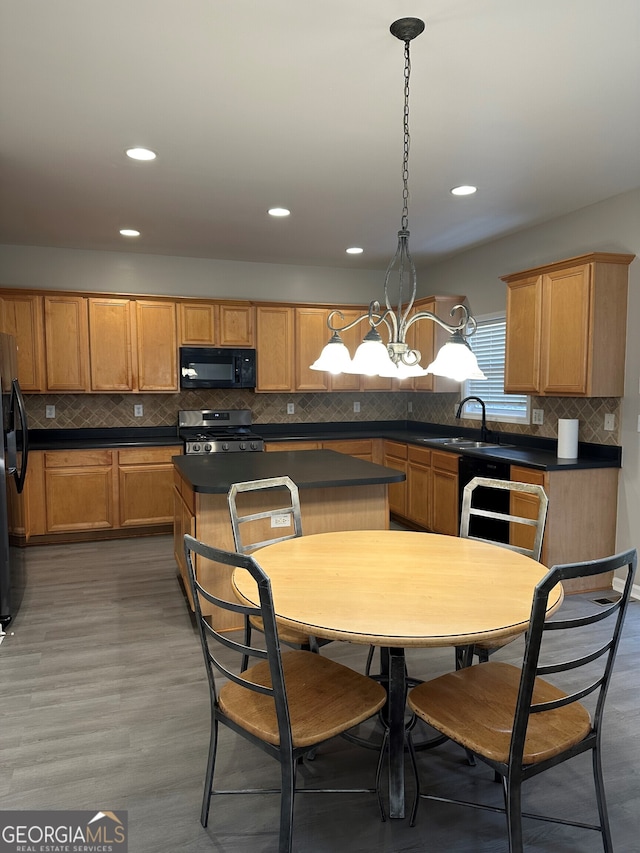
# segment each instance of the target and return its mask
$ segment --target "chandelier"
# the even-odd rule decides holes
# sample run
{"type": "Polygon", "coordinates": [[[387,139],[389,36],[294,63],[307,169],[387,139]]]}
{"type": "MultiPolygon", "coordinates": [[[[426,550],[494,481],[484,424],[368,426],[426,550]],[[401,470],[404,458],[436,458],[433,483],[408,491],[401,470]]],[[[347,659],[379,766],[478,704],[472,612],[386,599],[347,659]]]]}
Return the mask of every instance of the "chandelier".
{"type": "Polygon", "coordinates": [[[327,324],[333,335],[311,368],[336,374],[347,373],[403,378],[431,374],[447,377],[460,382],[469,379],[486,379],[466,339],[475,332],[477,324],[465,304],[454,305],[450,313],[453,322],[448,323],[430,311],[413,311],[417,287],[416,269],[409,248],[408,212],[409,190],[408,186],[409,130],[410,42],[424,31],[425,23],[417,18],[401,18],[391,25],[390,32],[404,43],[404,100],[403,123],[404,140],[402,172],[403,179],[401,228],[398,232],[397,249],[386,271],[384,283],[384,308],[375,300],[370,303],[368,311],[350,323],[340,326],[335,318],[345,319],[342,311],[335,309],[328,315],[327,324]],[[420,320],[431,320],[451,333],[451,337],[441,349],[433,362],[425,369],[420,365],[421,353],[406,342],[407,331],[420,320]],[[353,359],[339,334],[367,320],[370,328],[357,350],[353,359]],[[390,292],[394,283],[396,290],[395,309],[392,305],[390,292]],[[387,342],[383,342],[379,328],[386,334],[387,342]],[[409,294],[408,301],[404,305],[404,294],[409,294]]]}

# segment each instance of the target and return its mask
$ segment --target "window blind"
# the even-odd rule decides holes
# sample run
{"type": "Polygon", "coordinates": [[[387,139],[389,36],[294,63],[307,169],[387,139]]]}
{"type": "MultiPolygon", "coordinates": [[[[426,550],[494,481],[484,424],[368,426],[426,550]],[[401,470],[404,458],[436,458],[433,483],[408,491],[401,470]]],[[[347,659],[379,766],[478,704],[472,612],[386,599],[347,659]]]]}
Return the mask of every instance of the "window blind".
{"type": "MultiPolygon", "coordinates": [[[[477,319],[478,324],[476,332],[469,338],[469,342],[478,361],[480,368],[488,379],[484,380],[467,380],[462,387],[462,396],[477,395],[485,402],[487,419],[511,422],[529,422],[529,396],[519,394],[504,394],[504,383],[506,328],[506,318],[502,316],[477,319]]],[[[472,400],[465,405],[463,416],[481,416],[481,406],[472,400]]]]}

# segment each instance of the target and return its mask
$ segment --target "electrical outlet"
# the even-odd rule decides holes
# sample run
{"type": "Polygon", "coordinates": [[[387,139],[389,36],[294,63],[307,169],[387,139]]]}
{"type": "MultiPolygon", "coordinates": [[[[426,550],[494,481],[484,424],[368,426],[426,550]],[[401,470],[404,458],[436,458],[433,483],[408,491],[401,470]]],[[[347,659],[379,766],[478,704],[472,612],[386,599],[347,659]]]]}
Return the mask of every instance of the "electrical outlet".
{"type": "Polygon", "coordinates": [[[532,409],[532,423],[540,425],[544,422],[544,409],[532,409]]]}
{"type": "Polygon", "coordinates": [[[287,403],[287,407],[286,410],[288,415],[291,415],[295,413],[295,404],[291,402],[287,403]]]}
{"type": "Polygon", "coordinates": [[[408,401],[407,406],[407,411],[410,415],[413,411],[413,406],[412,401],[408,401]]]}
{"type": "Polygon", "coordinates": [[[56,416],[56,410],[55,405],[46,405],[45,408],[45,417],[49,419],[51,418],[55,418],[56,416]]]}
{"type": "Polygon", "coordinates": [[[353,404],[353,409],[354,413],[359,413],[360,411],[360,402],[356,401],[353,404]]]}
{"type": "Polygon", "coordinates": [[[291,523],[291,516],[287,514],[283,514],[281,515],[275,515],[271,517],[271,528],[277,528],[290,527],[291,523]]]}
{"type": "Polygon", "coordinates": [[[611,431],[615,430],[615,414],[611,413],[606,413],[604,416],[604,430],[611,431]]]}
{"type": "Polygon", "coordinates": [[[638,417],[637,428],[637,430],[640,434],[640,414],[638,417]]]}
{"type": "Polygon", "coordinates": [[[144,413],[144,409],[142,404],[135,404],[134,407],[134,416],[137,417],[142,417],[144,413]]]}

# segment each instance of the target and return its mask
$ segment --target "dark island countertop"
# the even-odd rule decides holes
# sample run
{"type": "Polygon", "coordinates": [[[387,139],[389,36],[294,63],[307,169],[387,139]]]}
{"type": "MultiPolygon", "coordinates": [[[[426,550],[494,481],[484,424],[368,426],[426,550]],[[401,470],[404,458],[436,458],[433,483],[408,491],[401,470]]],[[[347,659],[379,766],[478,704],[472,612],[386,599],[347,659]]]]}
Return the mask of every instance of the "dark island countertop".
{"type": "Polygon", "coordinates": [[[276,453],[248,453],[216,454],[212,456],[190,455],[173,457],[174,466],[190,484],[195,492],[210,494],[226,494],[233,483],[287,475],[302,489],[356,486],[368,486],[401,482],[405,480],[404,473],[373,463],[328,450],[310,450],[306,451],[284,451],[276,453]]]}

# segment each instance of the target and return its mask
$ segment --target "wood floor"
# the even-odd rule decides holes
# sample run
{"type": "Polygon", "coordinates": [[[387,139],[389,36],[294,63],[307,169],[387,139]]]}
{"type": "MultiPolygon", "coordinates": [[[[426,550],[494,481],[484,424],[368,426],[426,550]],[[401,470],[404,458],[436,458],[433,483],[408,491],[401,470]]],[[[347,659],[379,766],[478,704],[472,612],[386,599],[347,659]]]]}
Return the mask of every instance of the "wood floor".
{"type": "MultiPolygon", "coordinates": [[[[176,577],[171,538],[165,536],[114,542],[34,547],[27,550],[28,588],[22,609],[0,647],[0,809],[128,809],[130,853],[259,853],[277,850],[278,796],[225,797],[213,801],[209,829],[200,827],[199,814],[209,732],[209,704],[200,647],[176,577]]],[[[405,821],[380,821],[374,796],[363,794],[322,794],[297,797],[293,848],[299,853],[428,853],[498,853],[507,849],[503,818],[499,815],[422,802],[415,829],[405,821]]],[[[604,766],[616,852],[627,853],[640,849],[640,681],[640,602],[631,605],[609,699],[606,719],[604,766]]],[[[582,756],[526,784],[524,807],[589,821],[595,818],[589,758],[582,756]]],[[[461,750],[449,745],[419,755],[424,784],[433,790],[500,804],[501,792],[487,768],[466,766],[461,750]]],[[[372,784],[376,754],[336,739],[299,772],[303,784],[372,784]]],[[[278,784],[277,764],[231,733],[223,729],[219,768],[233,786],[278,784]]],[[[589,853],[602,850],[599,834],[529,821],[525,823],[526,853],[589,853]]],[[[453,667],[453,650],[412,651],[408,656],[411,674],[430,678],[453,667]]],[[[322,652],[362,670],[367,648],[333,642],[322,652]]],[[[522,646],[515,642],[499,653],[502,659],[517,661],[522,646]]]]}

